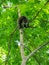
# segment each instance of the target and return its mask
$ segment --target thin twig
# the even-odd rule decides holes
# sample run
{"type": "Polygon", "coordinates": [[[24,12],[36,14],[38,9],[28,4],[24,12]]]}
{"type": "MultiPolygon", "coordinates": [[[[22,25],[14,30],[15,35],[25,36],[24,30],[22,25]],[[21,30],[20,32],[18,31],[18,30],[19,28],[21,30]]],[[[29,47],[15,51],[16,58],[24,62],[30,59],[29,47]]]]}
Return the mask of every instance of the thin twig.
{"type": "Polygon", "coordinates": [[[17,28],[17,27],[11,32],[10,37],[8,44],[8,50],[7,57],[5,61],[5,65],[7,65],[8,59],[10,54],[11,42],[13,36],[17,28]]]}
{"type": "Polygon", "coordinates": [[[34,18],[33,17],[33,22],[39,14],[43,8],[44,7],[46,6],[49,1],[47,1],[42,7],[36,14],[34,18]]]}

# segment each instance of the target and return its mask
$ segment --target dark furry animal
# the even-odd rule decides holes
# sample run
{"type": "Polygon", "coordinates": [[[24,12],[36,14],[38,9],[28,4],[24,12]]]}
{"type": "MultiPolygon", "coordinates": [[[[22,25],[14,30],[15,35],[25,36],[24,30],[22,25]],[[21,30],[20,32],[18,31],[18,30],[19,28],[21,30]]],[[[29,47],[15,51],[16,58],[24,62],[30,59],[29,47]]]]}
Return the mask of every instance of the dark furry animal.
{"type": "Polygon", "coordinates": [[[28,20],[25,16],[21,16],[18,20],[19,27],[20,29],[26,27],[24,28],[28,28],[29,25],[28,20]]]}

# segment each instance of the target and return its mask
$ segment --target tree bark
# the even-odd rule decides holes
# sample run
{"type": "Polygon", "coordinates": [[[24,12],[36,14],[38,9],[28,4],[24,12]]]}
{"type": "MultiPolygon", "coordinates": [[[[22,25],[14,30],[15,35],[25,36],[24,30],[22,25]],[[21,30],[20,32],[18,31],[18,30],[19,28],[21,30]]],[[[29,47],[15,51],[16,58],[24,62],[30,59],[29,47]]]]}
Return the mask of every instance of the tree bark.
{"type": "MultiPolygon", "coordinates": [[[[20,33],[20,49],[22,61],[21,65],[26,65],[26,58],[24,52],[24,48],[23,43],[24,45],[23,40],[23,29],[19,29],[20,33]]],[[[19,7],[18,9],[18,17],[20,17],[21,16],[19,7]]]]}
{"type": "Polygon", "coordinates": [[[22,65],[26,65],[26,60],[23,60],[21,64],[22,65]]]}

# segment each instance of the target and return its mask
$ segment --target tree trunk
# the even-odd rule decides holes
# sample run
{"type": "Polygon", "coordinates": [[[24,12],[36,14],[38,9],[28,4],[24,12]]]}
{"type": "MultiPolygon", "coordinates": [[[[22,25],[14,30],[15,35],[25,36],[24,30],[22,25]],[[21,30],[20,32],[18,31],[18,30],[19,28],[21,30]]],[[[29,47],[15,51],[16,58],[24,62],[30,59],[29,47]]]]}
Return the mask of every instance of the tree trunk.
{"type": "Polygon", "coordinates": [[[26,60],[24,59],[21,64],[22,65],[26,65],[26,60]]]}

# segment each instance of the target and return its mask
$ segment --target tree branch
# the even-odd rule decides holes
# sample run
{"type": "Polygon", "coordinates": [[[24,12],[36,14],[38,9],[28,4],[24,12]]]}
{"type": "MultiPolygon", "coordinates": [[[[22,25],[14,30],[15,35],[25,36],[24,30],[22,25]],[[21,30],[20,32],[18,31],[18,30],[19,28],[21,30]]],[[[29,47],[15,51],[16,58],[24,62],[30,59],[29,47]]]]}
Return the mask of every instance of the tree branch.
{"type": "Polygon", "coordinates": [[[27,60],[32,56],[39,50],[41,49],[48,44],[49,44],[49,42],[46,42],[46,43],[40,46],[32,52],[27,56],[27,60]]]}
{"type": "Polygon", "coordinates": [[[13,36],[17,28],[17,27],[11,32],[10,37],[8,44],[8,50],[7,57],[5,61],[5,65],[7,65],[8,59],[10,54],[11,42],[13,36]]]}
{"type": "MultiPolygon", "coordinates": [[[[20,33],[20,51],[21,53],[22,61],[21,65],[26,65],[26,57],[24,53],[24,49],[23,42],[23,29],[19,29],[20,33]]],[[[18,16],[20,17],[21,16],[19,6],[18,9],[18,16]]]]}
{"type": "MultiPolygon", "coordinates": [[[[40,63],[38,59],[34,54],[33,57],[36,61],[38,64],[39,65],[40,65],[40,63]]],[[[30,53],[31,51],[27,46],[23,45],[30,53]]],[[[22,45],[22,44],[21,43],[21,45],[22,45]]]]}
{"type": "Polygon", "coordinates": [[[46,6],[49,1],[47,1],[42,7],[36,14],[34,18],[33,17],[33,22],[39,14],[43,8],[44,7],[46,6]]]}

